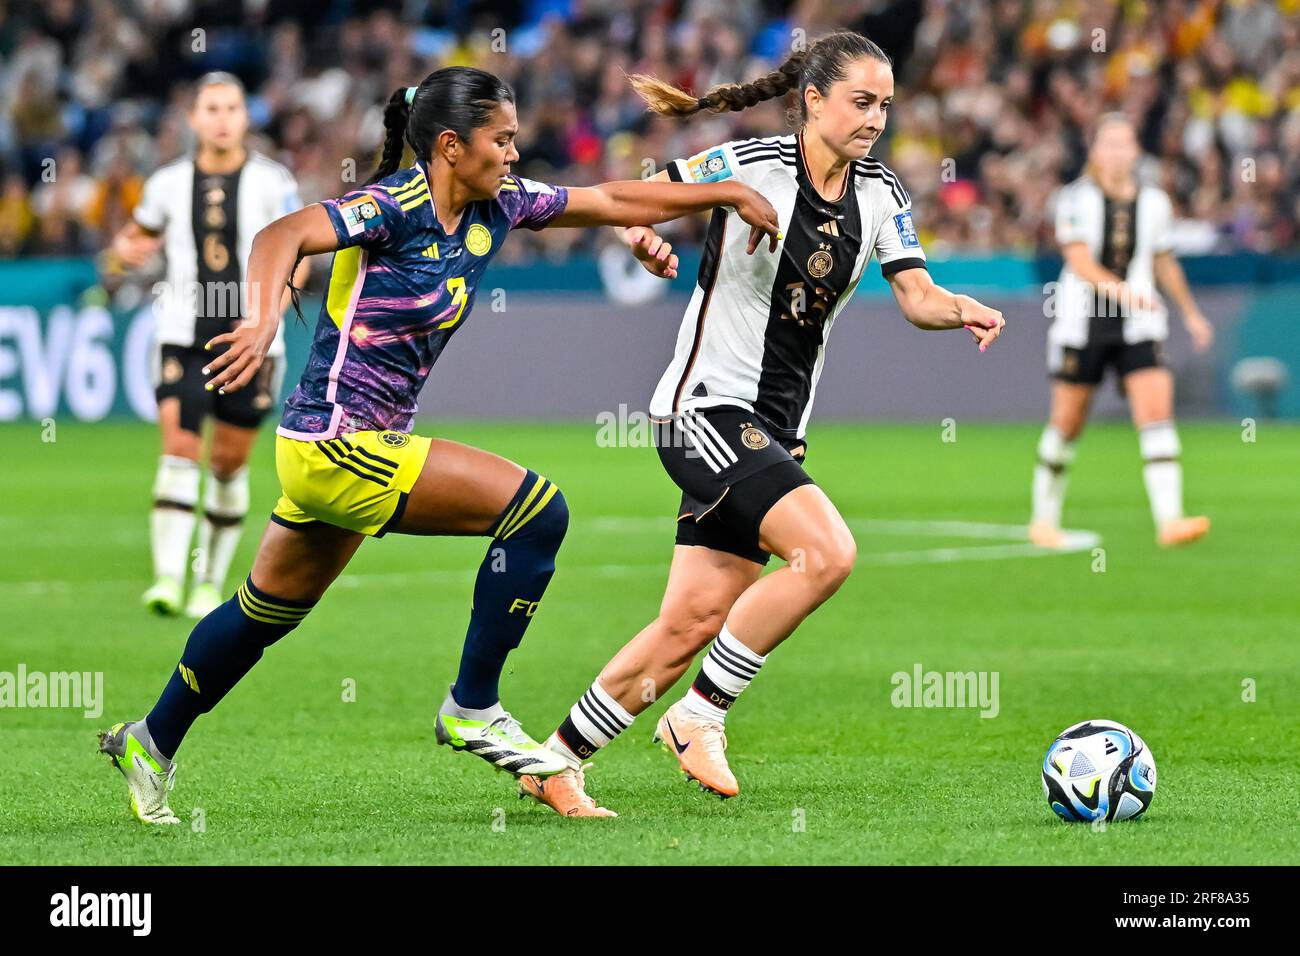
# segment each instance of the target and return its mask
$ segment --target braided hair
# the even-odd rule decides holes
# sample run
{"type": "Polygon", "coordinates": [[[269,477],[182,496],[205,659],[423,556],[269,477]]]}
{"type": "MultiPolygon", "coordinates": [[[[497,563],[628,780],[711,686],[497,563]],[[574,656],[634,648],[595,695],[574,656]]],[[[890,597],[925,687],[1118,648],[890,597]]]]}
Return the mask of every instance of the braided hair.
{"type": "Polygon", "coordinates": [[[659,115],[685,117],[705,111],[716,113],[739,111],[798,89],[801,95],[799,109],[800,123],[807,121],[806,105],[801,94],[811,85],[825,97],[834,83],[844,78],[846,65],[853,60],[869,57],[892,66],[890,58],[875,42],[855,32],[838,31],[820,38],[807,50],[793,53],[775,70],[747,83],[719,85],[697,97],[653,76],[642,74],[630,75],[629,81],[651,111],[659,115]]]}

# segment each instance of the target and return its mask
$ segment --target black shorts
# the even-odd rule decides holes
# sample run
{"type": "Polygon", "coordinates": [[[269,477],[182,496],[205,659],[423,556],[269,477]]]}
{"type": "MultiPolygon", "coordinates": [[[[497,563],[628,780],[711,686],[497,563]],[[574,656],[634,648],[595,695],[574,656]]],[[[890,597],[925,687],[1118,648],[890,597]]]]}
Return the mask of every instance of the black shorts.
{"type": "Polygon", "coordinates": [[[1082,348],[1062,347],[1055,358],[1051,376],[1059,381],[1096,386],[1102,382],[1107,367],[1114,367],[1120,378],[1140,369],[1164,366],[1162,343],[1151,339],[1131,344],[1114,338],[1090,343],[1082,348]]]}
{"type": "Polygon", "coordinates": [[[156,394],[159,403],[168,398],[180,398],[180,427],[195,433],[201,433],[204,418],[210,414],[219,421],[239,427],[256,428],[276,406],[281,378],[280,359],[266,358],[253,381],[242,389],[224,396],[204,388],[210,377],[203,374],[203,369],[216,353],[207,352],[201,347],[164,344],[159,347],[156,394]]]}
{"type": "Polygon", "coordinates": [[[771,555],[759,546],[759,525],[772,506],[794,488],[814,483],[801,464],[807,446],[803,440],[774,438],[768,426],[757,414],[735,406],[721,406],[688,412],[655,423],[655,442],[664,468],[683,493],[677,519],[676,544],[702,546],[733,554],[765,566],[771,555]]]}

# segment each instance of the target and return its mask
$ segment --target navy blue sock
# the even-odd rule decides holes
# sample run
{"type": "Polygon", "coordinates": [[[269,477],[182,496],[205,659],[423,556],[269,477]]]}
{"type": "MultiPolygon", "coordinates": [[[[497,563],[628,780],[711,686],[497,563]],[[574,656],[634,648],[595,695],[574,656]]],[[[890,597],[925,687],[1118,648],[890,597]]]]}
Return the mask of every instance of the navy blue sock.
{"type": "Polygon", "coordinates": [[[258,661],[266,648],[294,629],[314,605],[274,597],[255,588],[250,576],[234,596],[198,622],[192,631],[178,666],[146,720],[149,733],[158,750],[169,759],[173,757],[183,738],[199,715],[212,709],[258,661]]]}
{"type": "Polygon", "coordinates": [[[452,693],[457,704],[467,709],[486,709],[499,702],[498,681],[507,656],[520,643],[554,571],[554,561],[567,529],[568,512],[565,500],[557,485],[529,470],[517,493],[489,531],[493,537],[477,576],[470,620],[458,674],[452,693]]]}

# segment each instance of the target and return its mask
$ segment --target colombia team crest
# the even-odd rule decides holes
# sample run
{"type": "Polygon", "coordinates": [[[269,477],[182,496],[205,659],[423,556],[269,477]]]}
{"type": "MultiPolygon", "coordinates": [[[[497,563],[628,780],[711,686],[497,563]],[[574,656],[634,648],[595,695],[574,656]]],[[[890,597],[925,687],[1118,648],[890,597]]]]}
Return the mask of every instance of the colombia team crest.
{"type": "Polygon", "coordinates": [[[465,242],[465,246],[473,255],[480,256],[484,255],[490,250],[492,243],[491,234],[487,228],[480,223],[475,223],[469,229],[465,242]]]}
{"type": "Polygon", "coordinates": [[[409,442],[410,436],[404,433],[392,431],[385,431],[380,433],[379,438],[381,443],[389,447],[398,448],[406,446],[409,442]]]}

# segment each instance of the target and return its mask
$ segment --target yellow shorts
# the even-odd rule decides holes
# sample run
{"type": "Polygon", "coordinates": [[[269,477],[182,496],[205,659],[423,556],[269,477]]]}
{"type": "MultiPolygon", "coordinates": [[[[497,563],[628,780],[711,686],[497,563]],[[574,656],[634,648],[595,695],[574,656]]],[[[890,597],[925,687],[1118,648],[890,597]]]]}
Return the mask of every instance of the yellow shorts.
{"type": "Polygon", "coordinates": [[[301,441],[276,435],[276,464],[283,492],[272,514],[273,521],[292,528],[319,521],[379,538],[400,520],[408,495],[420,473],[431,447],[429,438],[392,431],[361,431],[326,440],[301,441]]]}

